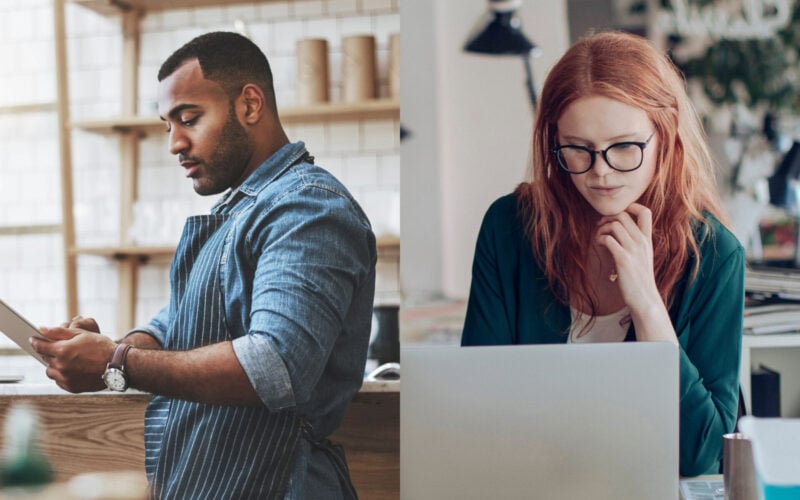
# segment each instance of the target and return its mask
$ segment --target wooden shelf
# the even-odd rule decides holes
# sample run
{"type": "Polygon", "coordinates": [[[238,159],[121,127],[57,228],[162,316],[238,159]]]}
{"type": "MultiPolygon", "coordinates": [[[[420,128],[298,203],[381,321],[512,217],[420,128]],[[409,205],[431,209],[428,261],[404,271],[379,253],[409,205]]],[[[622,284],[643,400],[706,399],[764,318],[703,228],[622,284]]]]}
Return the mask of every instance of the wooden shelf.
{"type": "Polygon", "coordinates": [[[400,118],[400,106],[399,101],[391,99],[377,99],[358,103],[331,103],[312,106],[294,107],[285,108],[279,111],[281,121],[287,124],[331,120],[354,120],[387,118],[396,119],[400,118]]]}
{"type": "Polygon", "coordinates": [[[13,235],[51,234],[62,232],[62,226],[59,224],[36,224],[34,225],[6,226],[0,226],[0,236],[13,235]]]}
{"type": "Polygon", "coordinates": [[[165,132],[166,126],[158,117],[148,116],[128,116],[108,119],[77,121],[70,123],[71,129],[78,129],[98,133],[126,133],[134,131],[145,132],[153,132],[158,131],[165,132]]]}
{"type": "MultiPolygon", "coordinates": [[[[132,245],[128,246],[81,247],[72,248],[71,253],[75,255],[90,255],[99,256],[120,260],[131,258],[145,259],[149,258],[170,257],[173,255],[176,248],[173,246],[141,246],[132,245]]],[[[393,236],[377,238],[376,245],[380,252],[399,250],[400,244],[400,238],[393,236]]]]}
{"type": "Polygon", "coordinates": [[[22,114],[40,112],[57,112],[57,106],[55,102],[45,102],[43,103],[21,104],[14,105],[0,106],[0,115],[13,114],[22,114]]]}
{"type": "Polygon", "coordinates": [[[400,246],[400,236],[381,236],[376,239],[376,246],[379,253],[399,252],[400,246]]]}
{"type": "Polygon", "coordinates": [[[75,255],[93,255],[122,260],[131,258],[142,259],[165,257],[170,257],[174,254],[175,246],[109,246],[107,247],[75,247],[70,251],[75,255]]]}
{"type": "MultiPolygon", "coordinates": [[[[315,122],[330,120],[352,120],[388,118],[392,119],[399,118],[400,111],[399,102],[391,99],[380,99],[361,103],[333,103],[314,106],[285,108],[279,112],[283,124],[315,122]]],[[[163,132],[167,129],[164,122],[155,116],[129,116],[99,120],[76,121],[71,124],[72,128],[98,133],[163,132]]]]}
{"type": "Polygon", "coordinates": [[[68,0],[72,3],[83,6],[103,15],[109,16],[133,10],[148,11],[152,11],[182,9],[198,7],[219,6],[232,5],[250,3],[265,3],[279,1],[277,0],[172,0],[167,1],[163,0],[68,0]]]}

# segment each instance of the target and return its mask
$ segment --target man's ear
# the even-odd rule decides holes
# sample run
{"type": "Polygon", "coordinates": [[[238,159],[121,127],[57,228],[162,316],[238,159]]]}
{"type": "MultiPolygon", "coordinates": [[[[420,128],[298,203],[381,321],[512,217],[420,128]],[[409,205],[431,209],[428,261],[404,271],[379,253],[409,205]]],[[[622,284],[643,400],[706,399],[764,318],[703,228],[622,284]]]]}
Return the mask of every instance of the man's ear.
{"type": "Polygon", "coordinates": [[[244,123],[252,125],[256,123],[261,119],[265,112],[265,100],[263,92],[256,84],[246,84],[243,88],[240,97],[240,101],[244,106],[244,112],[242,119],[244,123]]]}

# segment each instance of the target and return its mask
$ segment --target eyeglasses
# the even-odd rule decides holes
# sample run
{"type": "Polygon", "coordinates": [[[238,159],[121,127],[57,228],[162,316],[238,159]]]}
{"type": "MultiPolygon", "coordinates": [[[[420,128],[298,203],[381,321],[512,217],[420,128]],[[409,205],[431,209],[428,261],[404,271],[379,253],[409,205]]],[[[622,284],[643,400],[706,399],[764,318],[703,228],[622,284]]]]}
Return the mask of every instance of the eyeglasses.
{"type": "Polygon", "coordinates": [[[628,172],[638,169],[643,163],[644,150],[654,135],[654,131],[645,142],[627,141],[613,144],[603,150],[592,150],[587,147],[578,145],[566,145],[554,147],[552,151],[556,156],[559,166],[568,173],[575,174],[583,174],[593,167],[597,153],[601,153],[605,161],[612,169],[621,172],[628,172]]]}

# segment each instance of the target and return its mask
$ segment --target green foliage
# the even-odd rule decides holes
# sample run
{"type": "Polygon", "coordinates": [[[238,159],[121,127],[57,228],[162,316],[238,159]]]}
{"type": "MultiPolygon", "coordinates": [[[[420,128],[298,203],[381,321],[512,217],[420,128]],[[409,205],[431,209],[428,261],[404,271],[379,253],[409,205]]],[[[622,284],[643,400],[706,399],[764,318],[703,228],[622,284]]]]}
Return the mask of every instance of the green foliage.
{"type": "Polygon", "coordinates": [[[735,104],[743,100],[745,104],[752,107],[763,104],[773,110],[788,109],[796,109],[800,92],[800,83],[797,79],[797,61],[796,46],[787,47],[780,38],[769,39],[733,40],[721,40],[708,47],[702,56],[689,60],[681,65],[687,79],[697,79],[702,82],[703,89],[710,100],[716,104],[735,104]]]}
{"type": "MultiPolygon", "coordinates": [[[[718,105],[743,103],[750,107],[765,105],[769,110],[797,113],[800,108],[800,0],[795,0],[790,21],[785,28],[779,30],[774,38],[764,39],[732,40],[722,39],[711,44],[702,55],[683,61],[675,61],[684,73],[687,80],[695,79],[701,82],[705,93],[712,102],[718,105]]],[[[693,0],[693,4],[702,7],[713,4],[713,0],[693,0]]],[[[637,10],[646,10],[646,2],[638,2],[631,7],[637,10]]],[[[662,8],[673,9],[669,0],[661,0],[662,8]]],[[[680,37],[672,37],[672,41],[679,43],[680,37]]]]}

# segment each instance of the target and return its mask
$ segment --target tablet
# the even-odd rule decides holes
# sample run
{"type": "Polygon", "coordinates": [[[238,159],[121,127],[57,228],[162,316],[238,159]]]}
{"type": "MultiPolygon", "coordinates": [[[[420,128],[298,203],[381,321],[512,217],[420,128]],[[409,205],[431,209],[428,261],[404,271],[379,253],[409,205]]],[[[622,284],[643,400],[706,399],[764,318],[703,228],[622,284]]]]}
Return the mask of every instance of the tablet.
{"type": "Polygon", "coordinates": [[[24,376],[20,374],[0,374],[0,383],[14,383],[22,381],[24,378],[24,376]]]}
{"type": "Polygon", "coordinates": [[[14,342],[26,352],[35,358],[44,365],[46,364],[39,354],[34,351],[28,340],[32,336],[38,337],[47,340],[40,333],[37,327],[35,326],[7,304],[0,299],[0,331],[14,342]]]}

